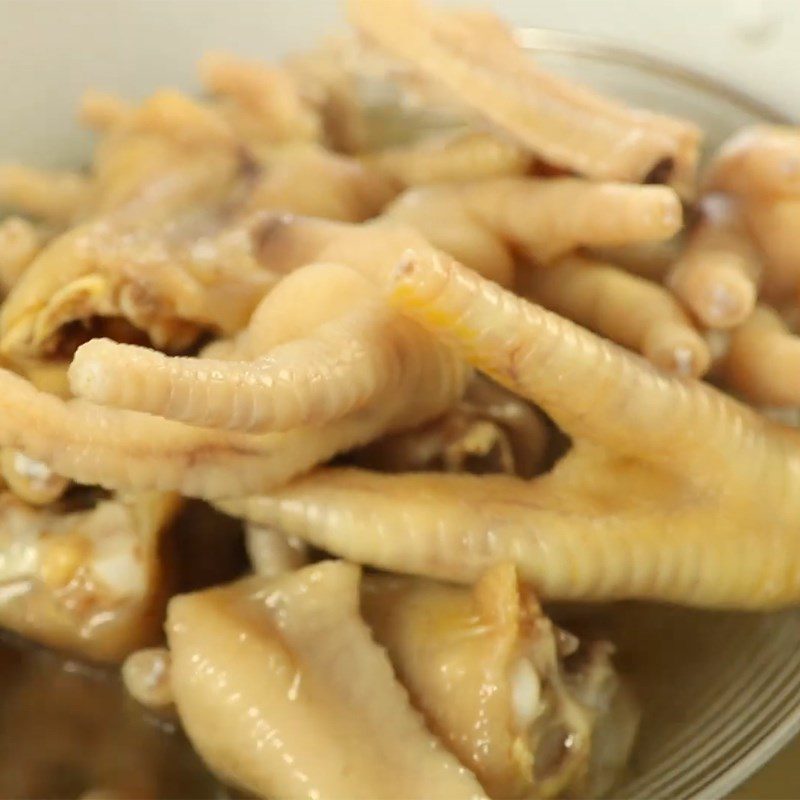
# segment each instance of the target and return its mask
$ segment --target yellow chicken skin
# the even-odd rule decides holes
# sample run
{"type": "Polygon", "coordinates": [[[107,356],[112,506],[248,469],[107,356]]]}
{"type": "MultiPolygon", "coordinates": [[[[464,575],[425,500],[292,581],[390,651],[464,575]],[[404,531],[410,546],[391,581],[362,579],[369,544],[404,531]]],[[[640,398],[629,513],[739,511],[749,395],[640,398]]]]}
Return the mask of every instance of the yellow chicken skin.
{"type": "Polygon", "coordinates": [[[378,642],[386,647],[398,675],[433,730],[477,777],[493,798],[584,796],[590,786],[596,791],[616,775],[628,757],[638,721],[635,703],[612,669],[607,643],[579,644],[578,640],[555,627],[544,615],[531,591],[518,583],[514,566],[505,563],[489,570],[471,589],[401,576],[369,575],[362,580],[361,608],[378,642]],[[590,761],[595,733],[605,715],[618,717],[614,731],[605,731],[609,752],[617,756],[601,766],[590,761]]]}
{"type": "Polygon", "coordinates": [[[642,181],[663,163],[669,165],[672,182],[684,193],[690,194],[697,162],[700,133],[693,125],[676,119],[628,108],[540,70],[531,57],[516,44],[511,30],[493,15],[431,10],[416,0],[350,0],[348,7],[350,21],[362,33],[391,54],[403,60],[507,132],[550,163],[598,180],[642,181]]]}
{"type": "MultiPolygon", "coordinates": [[[[266,297],[246,331],[236,340],[216,343],[209,348],[217,360],[171,360],[151,350],[125,352],[125,390],[120,394],[121,383],[106,383],[90,361],[73,381],[82,392],[98,397],[115,391],[120,403],[139,407],[140,411],[102,407],[81,399],[63,400],[40,391],[23,379],[1,369],[0,440],[28,457],[49,465],[57,474],[84,483],[116,488],[176,490],[203,498],[226,497],[267,490],[343,452],[368,443],[381,436],[413,428],[446,412],[462,395],[471,370],[419,326],[389,308],[377,289],[356,270],[334,264],[313,264],[288,276],[280,287],[266,297]],[[156,407],[183,419],[219,427],[200,427],[143,413],[156,407]],[[296,315],[294,298],[303,297],[307,314],[296,315]],[[266,433],[244,433],[243,429],[267,429],[266,433]]],[[[122,345],[100,341],[87,344],[89,356],[110,348],[115,354],[122,345]]]]}
{"type": "Polygon", "coordinates": [[[194,746],[213,770],[229,782],[262,797],[381,798],[401,800],[422,796],[444,800],[486,798],[480,784],[428,731],[393,672],[387,654],[373,639],[359,612],[360,568],[343,562],[323,562],[272,580],[257,576],[226,586],[176,598],[170,603],[167,631],[171,655],[171,686],[177,711],[194,746]]]}
{"type": "Polygon", "coordinates": [[[549,474],[528,482],[509,477],[424,474],[388,476],[346,469],[325,469],[267,496],[226,502],[225,509],[263,524],[273,524],[342,557],[396,571],[468,583],[498,561],[510,561],[545,599],[604,600],[623,598],[649,598],[709,607],[774,608],[797,602],[800,592],[800,570],[795,523],[800,472],[800,439],[793,429],[780,427],[701,382],[668,377],[629,353],[483,279],[450,260],[422,262],[410,255],[398,268],[392,297],[397,307],[441,337],[481,371],[540,406],[573,440],[572,450],[549,474]]]}
{"type": "Polygon", "coordinates": [[[99,501],[93,509],[77,510],[56,506],[40,508],[29,506],[8,491],[0,495],[0,545],[4,554],[0,576],[0,624],[36,641],[93,660],[119,662],[131,651],[159,639],[168,587],[161,548],[162,538],[181,506],[178,496],[158,493],[133,493],[99,501]]]}

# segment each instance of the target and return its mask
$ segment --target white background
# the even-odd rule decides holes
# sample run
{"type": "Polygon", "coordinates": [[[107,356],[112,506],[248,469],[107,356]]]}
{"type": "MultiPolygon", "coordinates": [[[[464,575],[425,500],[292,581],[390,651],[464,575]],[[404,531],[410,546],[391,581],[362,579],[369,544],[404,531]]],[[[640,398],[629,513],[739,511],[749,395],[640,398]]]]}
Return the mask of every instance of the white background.
{"type": "MultiPolygon", "coordinates": [[[[193,63],[205,49],[230,49],[242,54],[270,58],[309,43],[317,36],[342,23],[336,0],[0,0],[0,158],[32,158],[45,164],[70,161],[85,143],[73,122],[73,108],[82,89],[89,85],[139,96],[158,85],[194,86],[193,63]]],[[[764,99],[793,117],[800,118],[800,0],[485,0],[518,27],[539,26],[590,33],[703,70],[764,99]]],[[[445,4],[480,5],[480,0],[439,0],[445,4]]]]}

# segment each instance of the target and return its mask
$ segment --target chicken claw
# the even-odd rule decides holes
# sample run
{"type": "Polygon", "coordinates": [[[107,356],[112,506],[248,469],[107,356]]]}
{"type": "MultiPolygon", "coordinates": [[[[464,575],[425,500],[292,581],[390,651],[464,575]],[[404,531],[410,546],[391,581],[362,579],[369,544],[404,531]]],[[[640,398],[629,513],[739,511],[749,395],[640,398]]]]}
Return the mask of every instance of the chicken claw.
{"type": "Polygon", "coordinates": [[[496,134],[482,131],[459,131],[443,135],[426,137],[421,141],[401,146],[390,147],[362,157],[364,162],[395,179],[403,186],[412,186],[473,181],[528,174],[534,162],[533,155],[509,139],[496,134]]]}
{"type": "Polygon", "coordinates": [[[351,470],[324,470],[264,497],[225,502],[226,510],[301,537],[339,556],[393,570],[469,583],[496,562],[510,560],[545,599],[650,598],[710,607],[769,608],[795,603],[800,597],[800,550],[796,533],[800,479],[800,443],[796,431],[778,426],[701,382],[668,377],[634,355],[494,285],[451,261],[423,265],[410,257],[399,268],[392,296],[398,307],[452,345],[475,366],[511,390],[537,403],[574,441],[573,449],[549,474],[529,482],[502,476],[406,475],[386,476],[351,470]]]}
{"type": "Polygon", "coordinates": [[[344,326],[369,323],[361,357],[340,364],[340,375],[328,365],[329,351],[322,346],[316,366],[295,362],[292,371],[308,377],[303,394],[292,381],[250,386],[251,392],[238,392],[243,385],[227,378],[259,369],[227,361],[211,362],[228,373],[209,372],[204,384],[195,380],[205,360],[179,361],[172,371],[149,371],[149,351],[142,352],[142,361],[127,361],[123,382],[117,386],[98,377],[99,363],[91,361],[97,354],[118,353],[122,345],[103,342],[88,345],[86,359],[77,359],[73,387],[143,409],[163,411],[213,425],[253,429],[269,420],[274,427],[288,430],[257,434],[197,427],[135,411],[102,407],[81,399],[66,401],[39,392],[23,379],[0,369],[0,442],[50,466],[58,474],[85,483],[117,488],[178,490],[188,495],[209,498],[265,491],[349,449],[362,446],[378,437],[423,424],[447,411],[462,395],[470,373],[465,364],[418,326],[389,308],[370,282],[350,268],[334,265],[311,265],[293,274],[265,299],[252,329],[235,342],[244,358],[277,351],[305,356],[318,345],[311,339],[294,343],[317,318],[323,331],[327,318],[360,297],[364,304],[342,320],[344,326]],[[299,289],[306,305],[307,317],[296,313],[299,289]]]}
{"type": "Polygon", "coordinates": [[[800,239],[798,235],[800,216],[800,134],[796,128],[772,126],[758,126],[742,130],[723,145],[709,166],[705,180],[708,190],[726,193],[738,202],[746,225],[764,259],[763,287],[765,296],[771,301],[784,302],[788,299],[795,301],[800,290],[800,239]]]}
{"type": "MultiPolygon", "coordinates": [[[[463,385],[464,372],[452,360],[439,358],[447,352],[430,341],[429,335],[388,308],[369,281],[351,268],[325,264],[308,266],[288,276],[256,312],[239,346],[249,346],[253,361],[171,358],[147,349],[121,345],[105,340],[90,341],[78,350],[70,370],[71,386],[76,395],[104,404],[157,414],[192,424],[250,432],[288,430],[332,422],[392,394],[403,393],[410,381],[427,391],[457,398],[463,385]],[[296,321],[281,325],[288,313],[294,314],[299,297],[307,304],[302,320],[304,336],[293,338],[296,321]],[[339,314],[334,298],[347,310],[339,314]]],[[[407,395],[411,407],[415,405],[413,395],[407,395]]]]}
{"type": "Polygon", "coordinates": [[[719,194],[712,194],[705,197],[700,205],[702,217],[693,231],[684,252],[671,269],[666,281],[672,290],[706,327],[713,328],[732,328],[744,322],[752,312],[757,299],[762,271],[762,258],[746,227],[735,199],[719,194]]]}
{"type": "Polygon", "coordinates": [[[257,62],[246,61],[224,53],[207,53],[200,62],[200,73],[203,84],[216,97],[221,111],[243,142],[250,144],[259,144],[302,140],[318,140],[321,134],[320,121],[309,105],[303,101],[297,86],[288,73],[257,62]]]}
{"type": "Polygon", "coordinates": [[[739,131],[721,147],[710,167],[706,181],[714,188],[718,188],[740,197],[753,196],[792,197],[800,194],[800,136],[796,127],[756,125],[739,131]]]}
{"type": "Polygon", "coordinates": [[[15,164],[0,164],[0,209],[7,208],[55,224],[64,224],[69,222],[83,209],[90,196],[90,184],[88,179],[81,174],[70,172],[51,172],[34,169],[15,164]]]}
{"type": "Polygon", "coordinates": [[[789,328],[776,312],[766,306],[759,306],[745,323],[731,332],[727,351],[721,360],[719,367],[719,377],[729,389],[756,405],[777,408],[800,407],[800,340],[789,328]]]}

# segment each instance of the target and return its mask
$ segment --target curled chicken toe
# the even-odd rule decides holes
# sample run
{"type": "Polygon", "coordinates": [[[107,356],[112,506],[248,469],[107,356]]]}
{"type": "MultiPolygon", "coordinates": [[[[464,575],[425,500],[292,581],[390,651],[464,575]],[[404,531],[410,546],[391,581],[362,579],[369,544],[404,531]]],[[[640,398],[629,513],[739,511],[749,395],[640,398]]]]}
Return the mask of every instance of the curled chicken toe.
{"type": "MultiPolygon", "coordinates": [[[[330,422],[351,413],[389,393],[401,390],[405,378],[417,379],[421,369],[410,361],[428,353],[433,357],[427,375],[434,375],[442,349],[426,343],[427,335],[388,308],[369,281],[351,268],[325,264],[308,266],[290,275],[264,302],[238,344],[252,354],[252,360],[235,361],[235,348],[225,360],[203,358],[170,358],[151,350],[96,340],[81,346],[69,371],[73,392],[92,401],[148,412],[199,425],[245,431],[279,431],[330,422]],[[306,307],[302,322],[306,333],[300,338],[291,338],[292,324],[281,326],[282,317],[271,314],[274,308],[296,309],[298,298],[304,298],[306,307]],[[336,304],[327,300],[337,296],[352,309],[340,314],[336,304]]],[[[443,363],[446,385],[460,384],[457,367],[443,363]]]]}
{"type": "Polygon", "coordinates": [[[549,262],[579,247],[603,247],[670,239],[682,225],[682,211],[679,197],[667,187],[590,182],[574,178],[500,178],[461,185],[424,187],[406,192],[386,210],[385,216],[414,226],[434,245],[487,277],[499,277],[498,283],[508,286],[509,280],[502,275],[512,270],[513,256],[519,254],[539,262],[549,262]]]}
{"type": "MultiPolygon", "coordinates": [[[[371,284],[351,268],[334,265],[312,265],[291,275],[281,287],[266,297],[254,318],[255,324],[234,341],[213,346],[216,353],[227,349],[226,358],[245,357],[246,363],[220,360],[205,372],[204,360],[168,362],[170,369],[149,371],[150,350],[128,363],[120,385],[101,380],[100,362],[92,362],[93,345],[76,365],[75,386],[140,408],[217,425],[217,429],[194,426],[136,411],[99,406],[82,399],[64,401],[39,391],[13,374],[0,369],[0,442],[48,465],[55,473],[82,483],[118,488],[177,490],[194,497],[215,498],[268,490],[342,452],[364,445],[384,435],[421,425],[447,411],[462,395],[470,373],[465,363],[414,323],[388,308],[371,284]],[[325,320],[357,299],[359,291],[364,304],[341,323],[368,321],[368,338],[350,343],[350,360],[343,358],[337,370],[329,367],[330,352],[316,334],[327,331],[325,320]],[[273,382],[258,383],[259,365],[248,362],[279,349],[293,374],[307,376],[304,391],[265,364],[273,382]],[[275,429],[261,435],[241,431],[264,425],[267,419],[275,429]],[[307,305],[308,317],[296,314],[298,290],[307,305]],[[310,364],[302,360],[314,352],[321,360],[310,364]],[[293,351],[300,361],[286,360],[293,351]],[[250,385],[246,381],[247,374],[257,377],[250,385]]],[[[121,345],[99,344],[101,359],[109,347],[114,353],[121,345]]]]}
{"type": "Polygon", "coordinates": [[[800,599],[800,549],[796,528],[800,475],[800,444],[795,431],[778,426],[707,385],[693,380],[668,377],[637,357],[552,314],[505,291],[451,261],[424,265],[409,259],[398,272],[393,297],[400,308],[455,347],[472,364],[508,388],[537,403],[573,440],[573,449],[546,475],[528,482],[503,476],[407,475],[388,476],[350,470],[324,470],[266,496],[225,503],[228,510],[263,524],[271,524],[343,557],[397,571],[468,582],[496,562],[510,560],[545,599],[650,598],[710,607],[765,608],[784,606],[800,599]]]}
{"type": "Polygon", "coordinates": [[[608,788],[610,774],[627,760],[637,725],[636,707],[612,669],[607,645],[597,643],[583,647],[587,664],[579,671],[571,671],[567,663],[585,658],[576,639],[552,626],[530,592],[518,583],[513,565],[498,565],[481,578],[472,590],[423,580],[381,575],[366,576],[363,581],[362,610],[378,642],[385,646],[399,677],[431,728],[481,781],[490,796],[503,798],[528,797],[586,796],[587,788],[608,788]],[[600,776],[590,774],[590,753],[599,716],[618,712],[617,725],[603,733],[621,745],[615,750],[620,761],[600,776]],[[587,695],[598,692],[591,682],[604,682],[606,708],[601,712],[587,695]],[[596,785],[599,777],[606,785],[596,785]]]}
{"type": "Polygon", "coordinates": [[[161,553],[161,537],[180,507],[177,496],[158,493],[130,494],[99,501],[94,508],[73,510],[56,506],[33,508],[7,492],[0,495],[1,543],[4,555],[0,571],[0,624],[48,646],[67,650],[93,660],[118,661],[133,650],[158,639],[167,589],[161,553]]]}
{"type": "Polygon", "coordinates": [[[703,198],[700,208],[701,217],[692,233],[686,249],[673,266],[667,278],[667,284],[704,325],[710,328],[730,328],[740,324],[750,316],[756,303],[762,271],[762,258],[746,227],[737,202],[731,197],[721,194],[712,194],[703,198]]]}
{"type": "Polygon", "coordinates": [[[385,651],[374,642],[359,612],[359,568],[340,562],[326,562],[271,580],[258,576],[223,587],[175,598],[170,604],[167,631],[171,654],[171,684],[178,714],[194,746],[211,768],[225,780],[262,797],[389,798],[429,797],[445,799],[485,797],[479,783],[429,732],[394,675],[385,651]]]}

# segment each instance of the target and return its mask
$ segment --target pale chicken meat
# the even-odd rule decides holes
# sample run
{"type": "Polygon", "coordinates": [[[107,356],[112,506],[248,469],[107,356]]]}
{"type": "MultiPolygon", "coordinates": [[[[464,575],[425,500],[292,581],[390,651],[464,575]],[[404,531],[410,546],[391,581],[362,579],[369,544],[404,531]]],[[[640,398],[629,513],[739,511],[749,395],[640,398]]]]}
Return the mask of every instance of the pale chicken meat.
{"type": "Polygon", "coordinates": [[[324,562],[278,577],[252,577],[225,587],[173,599],[168,626],[170,654],[150,652],[132,657],[145,661],[170,659],[168,695],[201,754],[215,771],[233,784],[264,796],[299,797],[480,797],[484,788],[492,798],[552,797],[608,787],[627,758],[639,718],[635,701],[611,664],[608,644],[583,643],[551,624],[528,589],[518,584],[513,566],[503,565],[489,572],[472,590],[400,577],[372,575],[361,578],[356,567],[339,562],[324,562]],[[613,718],[604,762],[591,761],[594,733],[613,718]]]}
{"type": "Polygon", "coordinates": [[[195,747],[215,772],[239,787],[263,797],[376,798],[428,797],[445,799],[486,797],[479,783],[429,731],[394,674],[386,652],[374,642],[359,612],[359,568],[340,562],[324,562],[275,579],[256,577],[221,588],[175,598],[170,606],[167,630],[172,659],[171,680],[176,709],[195,747]]]}
{"type": "Polygon", "coordinates": [[[579,644],[578,640],[555,627],[542,611],[530,590],[518,584],[513,565],[499,565],[482,576],[472,590],[423,580],[382,575],[365,576],[361,607],[378,641],[385,646],[401,680],[435,732],[479,778],[489,794],[495,798],[583,796],[592,783],[605,783],[604,790],[627,760],[638,722],[635,700],[613,672],[607,645],[600,643],[579,644]],[[593,774],[590,755],[603,715],[617,715],[617,725],[607,733],[619,762],[604,765],[605,774],[593,774]]]}
{"type": "Polygon", "coordinates": [[[45,644],[95,660],[118,662],[131,651],[158,639],[167,587],[161,552],[162,540],[180,505],[178,496],[158,493],[131,494],[98,501],[94,508],[72,511],[55,507],[35,508],[8,492],[0,494],[0,625],[45,644]]]}

